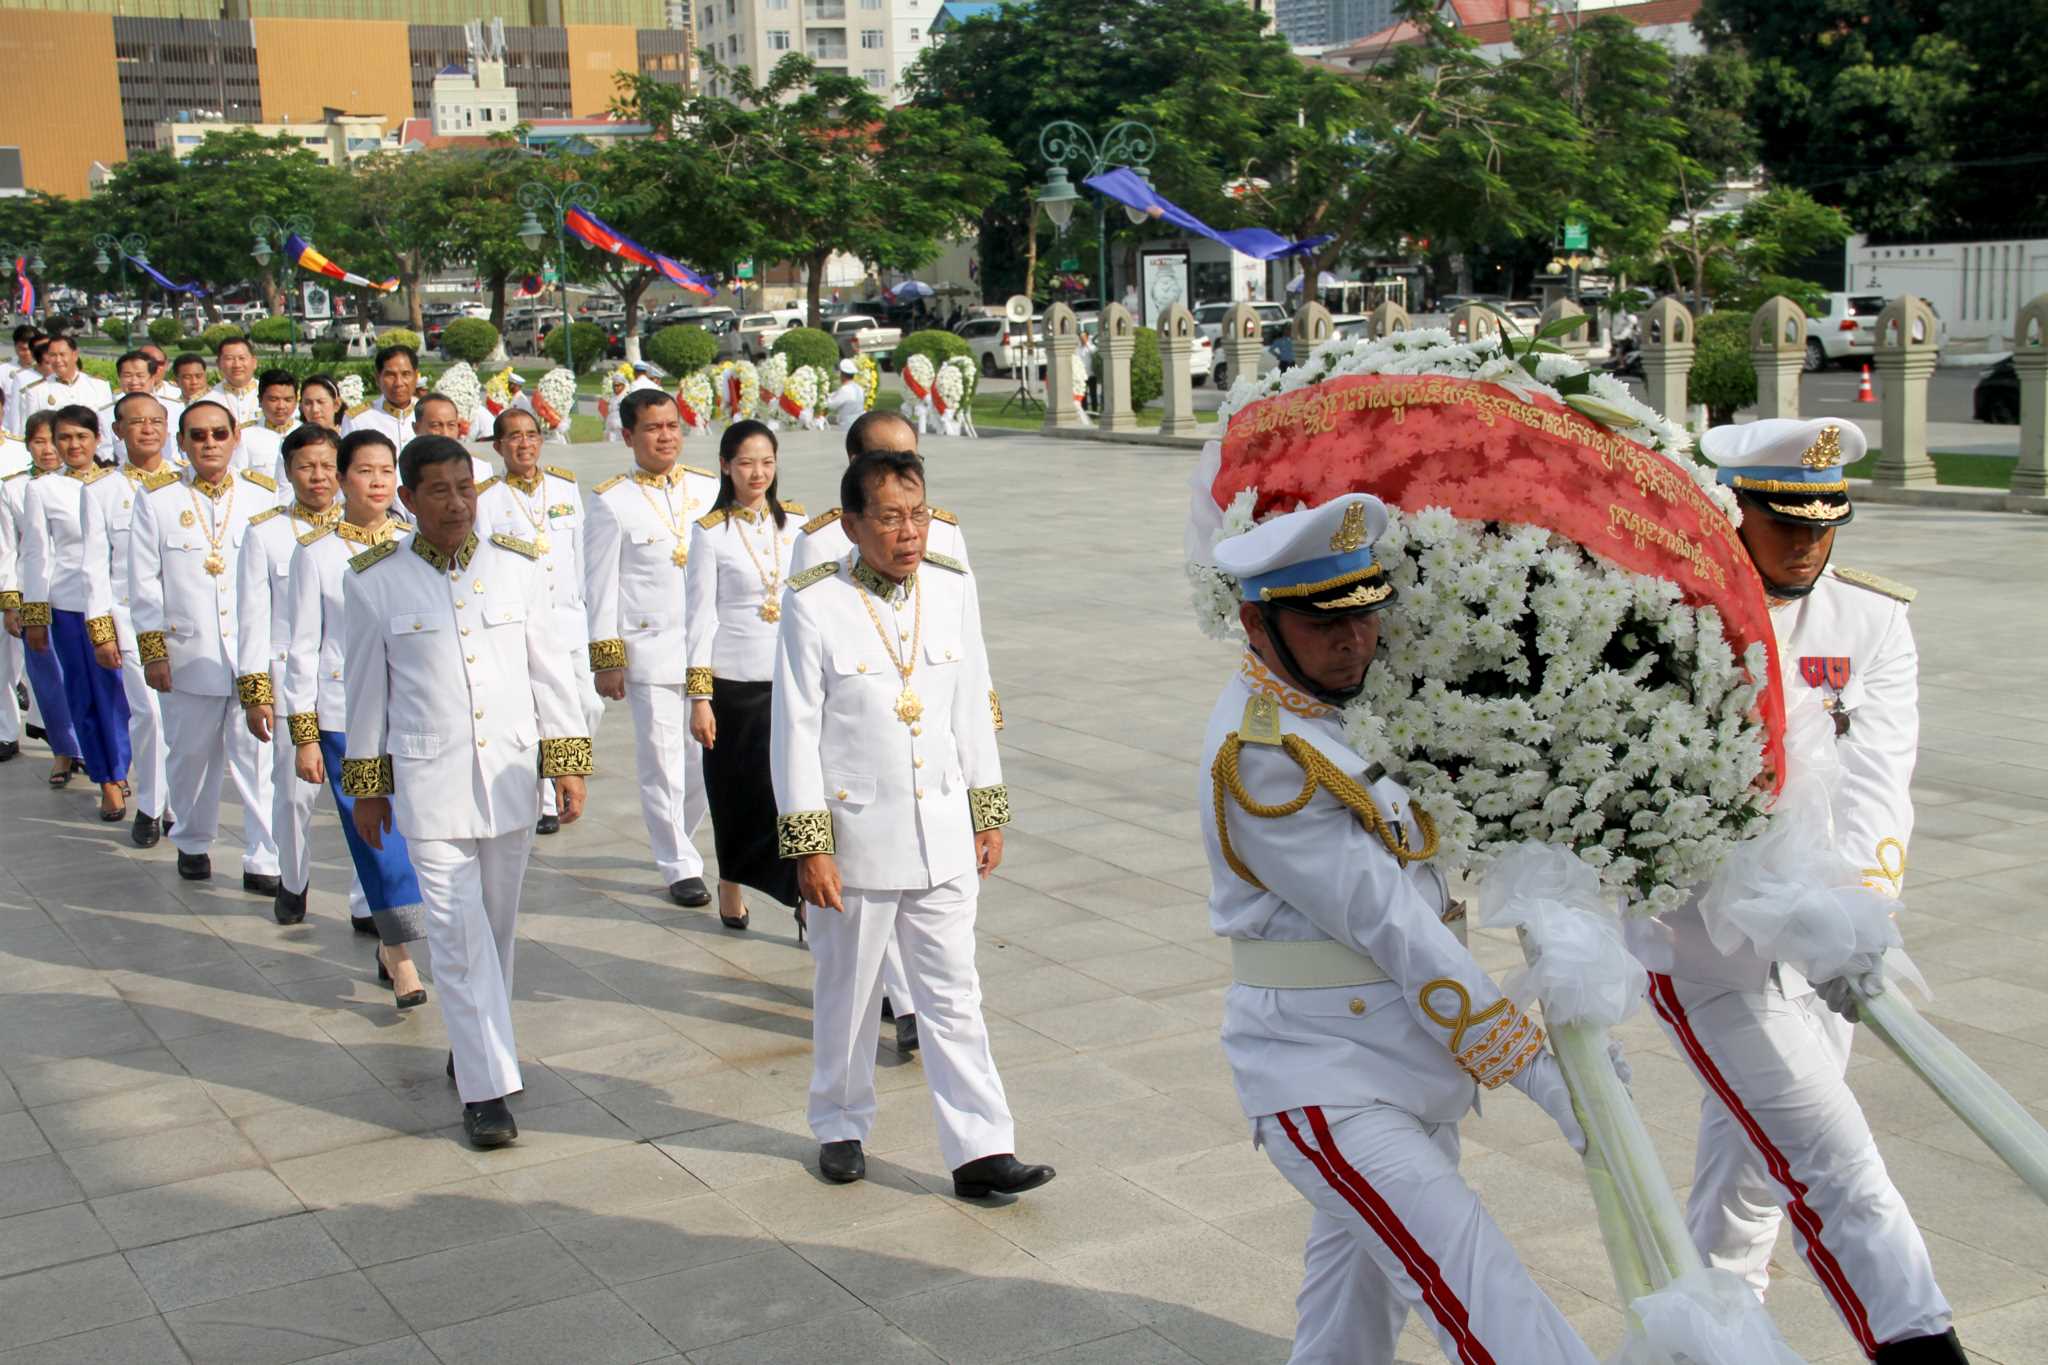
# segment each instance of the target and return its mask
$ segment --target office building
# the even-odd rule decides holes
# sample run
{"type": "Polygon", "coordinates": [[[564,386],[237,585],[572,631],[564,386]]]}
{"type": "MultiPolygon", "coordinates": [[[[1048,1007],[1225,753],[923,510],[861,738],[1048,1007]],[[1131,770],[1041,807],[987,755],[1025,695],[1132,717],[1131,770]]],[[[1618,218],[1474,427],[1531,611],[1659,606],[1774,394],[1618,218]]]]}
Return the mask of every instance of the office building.
{"type": "MultiPolygon", "coordinates": [[[[902,94],[905,71],[931,42],[930,25],[941,13],[940,0],[702,0],[697,13],[698,43],[726,67],[748,66],[759,82],[785,54],[794,51],[810,57],[822,69],[863,80],[883,98],[893,100],[902,94]]],[[[706,83],[712,93],[730,93],[719,81],[706,83]]]]}

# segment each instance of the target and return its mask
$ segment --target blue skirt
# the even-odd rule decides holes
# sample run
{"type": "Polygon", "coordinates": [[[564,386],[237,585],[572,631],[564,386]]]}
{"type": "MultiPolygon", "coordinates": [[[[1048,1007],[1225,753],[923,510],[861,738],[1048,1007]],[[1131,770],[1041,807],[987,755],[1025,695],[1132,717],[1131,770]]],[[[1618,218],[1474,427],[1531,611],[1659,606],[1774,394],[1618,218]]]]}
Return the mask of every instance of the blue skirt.
{"type": "Polygon", "coordinates": [[[395,827],[383,833],[381,849],[373,848],[360,837],[354,822],[355,799],[343,792],[341,778],[346,736],[340,732],[320,731],[319,745],[328,782],[340,816],[346,844],[382,943],[389,947],[425,938],[424,903],[403,837],[395,827]]]}
{"type": "Polygon", "coordinates": [[[129,712],[121,670],[103,668],[96,661],[82,612],[53,610],[50,636],[53,653],[57,656],[77,743],[88,778],[98,785],[126,780],[130,765],[129,712]]]}
{"type": "Polygon", "coordinates": [[[77,759],[82,757],[64,687],[63,674],[54,643],[48,652],[35,651],[23,642],[25,671],[40,711],[45,738],[53,755],[77,759]]]}

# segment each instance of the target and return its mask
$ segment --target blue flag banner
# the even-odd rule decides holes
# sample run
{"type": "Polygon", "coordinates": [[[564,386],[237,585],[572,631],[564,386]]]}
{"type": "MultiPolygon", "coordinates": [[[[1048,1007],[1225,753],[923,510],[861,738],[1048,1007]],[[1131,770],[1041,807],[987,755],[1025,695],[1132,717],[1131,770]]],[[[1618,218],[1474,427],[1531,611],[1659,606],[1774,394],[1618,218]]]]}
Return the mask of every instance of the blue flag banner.
{"type": "Polygon", "coordinates": [[[1084,185],[1132,209],[1143,211],[1152,218],[1230,246],[1235,251],[1258,260],[1270,260],[1311,252],[1333,239],[1327,234],[1291,242],[1264,228],[1219,230],[1208,226],[1183,209],[1158,195],[1143,179],[1127,167],[1117,167],[1085,181],[1084,185]]]}
{"type": "Polygon", "coordinates": [[[208,291],[196,281],[183,284],[174,283],[146,261],[131,255],[125,257],[127,263],[143,273],[161,288],[168,292],[177,293],[187,293],[203,297],[208,291]]]}

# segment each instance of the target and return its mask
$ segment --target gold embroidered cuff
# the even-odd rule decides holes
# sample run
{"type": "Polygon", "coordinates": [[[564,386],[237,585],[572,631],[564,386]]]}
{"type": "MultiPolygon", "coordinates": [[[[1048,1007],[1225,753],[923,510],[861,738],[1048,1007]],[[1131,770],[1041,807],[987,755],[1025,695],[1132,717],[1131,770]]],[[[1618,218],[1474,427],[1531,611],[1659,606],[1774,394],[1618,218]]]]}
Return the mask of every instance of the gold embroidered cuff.
{"type": "Polygon", "coordinates": [[[590,738],[578,737],[574,738],[545,738],[540,741],[539,772],[541,777],[584,776],[594,772],[593,744],[590,738]]]}
{"type": "Polygon", "coordinates": [[[87,618],[85,624],[88,640],[94,646],[113,642],[117,639],[113,616],[109,615],[87,618]]]}
{"type": "Polygon", "coordinates": [[[51,622],[51,608],[48,602],[23,602],[20,607],[21,622],[25,626],[49,626],[51,622]]]}
{"type": "Polygon", "coordinates": [[[1540,1049],[1544,1039],[1543,1030],[1527,1015],[1512,1009],[1499,1019],[1477,1043],[1455,1055],[1457,1062],[1477,1084],[1489,1089],[1496,1088],[1520,1072],[1540,1049]]]}
{"type": "Polygon", "coordinates": [[[999,696],[996,689],[991,688],[988,693],[989,703],[993,727],[997,731],[1001,731],[1004,727],[1004,718],[999,696]]]}
{"type": "Polygon", "coordinates": [[[293,713],[287,717],[288,731],[290,740],[294,745],[317,744],[319,740],[319,729],[317,712],[311,713],[293,713]]]}
{"type": "Polygon", "coordinates": [[[261,705],[274,705],[275,699],[272,680],[268,672],[238,675],[236,683],[240,704],[245,708],[261,705]]]}
{"type": "Polygon", "coordinates": [[[830,813],[824,810],[796,812],[778,817],[777,825],[778,853],[781,858],[793,858],[816,854],[833,854],[836,850],[830,813]]]}
{"type": "Polygon", "coordinates": [[[712,668],[706,667],[691,667],[686,669],[686,695],[695,698],[710,698],[714,692],[712,668]]]}
{"type": "Polygon", "coordinates": [[[137,641],[139,660],[144,664],[166,661],[169,657],[165,632],[155,631],[148,631],[139,633],[137,641]]]}
{"type": "Polygon", "coordinates": [[[389,797],[395,790],[392,759],[386,755],[371,759],[343,759],[341,779],[343,794],[353,797],[389,797]]]}
{"type": "Polygon", "coordinates": [[[21,594],[14,590],[0,591],[0,610],[20,610],[23,605],[21,594]]]}
{"type": "Polygon", "coordinates": [[[622,638],[592,641],[588,648],[590,666],[594,672],[610,669],[623,669],[626,665],[626,648],[622,638]]]}
{"type": "Polygon", "coordinates": [[[974,832],[978,833],[1004,826],[1010,822],[1011,816],[1006,784],[968,789],[968,796],[974,832]]]}

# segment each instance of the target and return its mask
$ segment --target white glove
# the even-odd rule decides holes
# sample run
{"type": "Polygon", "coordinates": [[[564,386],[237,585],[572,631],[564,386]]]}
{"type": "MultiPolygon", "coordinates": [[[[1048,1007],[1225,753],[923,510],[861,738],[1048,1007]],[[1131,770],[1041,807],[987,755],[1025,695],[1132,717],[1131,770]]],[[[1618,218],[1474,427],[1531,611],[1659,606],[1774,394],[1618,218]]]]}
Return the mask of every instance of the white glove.
{"type": "Polygon", "coordinates": [[[1853,1022],[1860,1020],[1859,1001],[1881,995],[1885,989],[1881,955],[1865,954],[1851,959],[1841,974],[1827,981],[1814,983],[1816,991],[1828,1008],[1853,1022]]]}
{"type": "Polygon", "coordinates": [[[1625,1088],[1632,1084],[1632,1068],[1626,1059],[1623,1049],[1619,1041],[1610,1038],[1607,1050],[1615,1074],[1625,1088]]]}
{"type": "Polygon", "coordinates": [[[1558,1125],[1565,1138],[1577,1154],[1584,1155],[1587,1149],[1587,1138],[1574,1112],[1568,1089],[1556,1059],[1547,1050],[1538,1052],[1536,1057],[1509,1082],[1541,1107],[1558,1125]]]}

